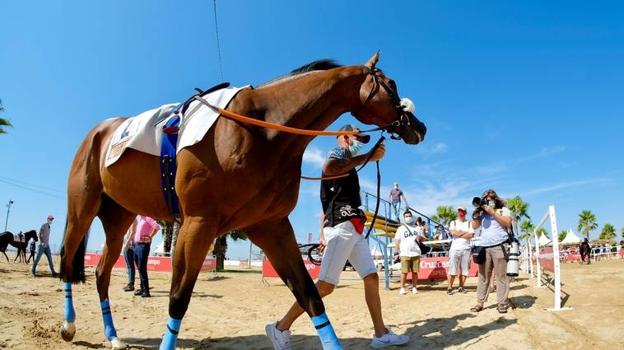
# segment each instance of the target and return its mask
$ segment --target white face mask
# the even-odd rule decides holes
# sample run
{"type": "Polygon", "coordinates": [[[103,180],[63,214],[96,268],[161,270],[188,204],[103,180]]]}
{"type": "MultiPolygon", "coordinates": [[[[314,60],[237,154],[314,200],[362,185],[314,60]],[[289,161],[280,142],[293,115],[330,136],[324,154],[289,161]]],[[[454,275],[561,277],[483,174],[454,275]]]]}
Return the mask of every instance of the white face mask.
{"type": "Polygon", "coordinates": [[[409,224],[413,224],[414,222],[414,218],[412,217],[406,217],[405,219],[404,217],[405,223],[409,224]]]}
{"type": "Polygon", "coordinates": [[[356,156],[359,155],[362,149],[364,144],[363,143],[359,141],[354,139],[349,146],[349,150],[352,156],[356,156]]]}

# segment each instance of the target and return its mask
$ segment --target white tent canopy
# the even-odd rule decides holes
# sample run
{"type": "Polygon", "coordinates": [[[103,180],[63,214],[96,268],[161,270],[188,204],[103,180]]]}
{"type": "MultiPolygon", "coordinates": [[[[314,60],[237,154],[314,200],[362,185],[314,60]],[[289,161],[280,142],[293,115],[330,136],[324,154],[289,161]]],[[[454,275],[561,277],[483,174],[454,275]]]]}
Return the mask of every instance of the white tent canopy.
{"type": "Polygon", "coordinates": [[[581,239],[574,233],[572,229],[569,229],[565,237],[560,243],[563,245],[572,245],[579,244],[581,241],[581,239]]]}
{"type": "Polygon", "coordinates": [[[538,238],[539,246],[546,246],[551,244],[551,240],[545,235],[547,234],[543,234],[538,238]]]}

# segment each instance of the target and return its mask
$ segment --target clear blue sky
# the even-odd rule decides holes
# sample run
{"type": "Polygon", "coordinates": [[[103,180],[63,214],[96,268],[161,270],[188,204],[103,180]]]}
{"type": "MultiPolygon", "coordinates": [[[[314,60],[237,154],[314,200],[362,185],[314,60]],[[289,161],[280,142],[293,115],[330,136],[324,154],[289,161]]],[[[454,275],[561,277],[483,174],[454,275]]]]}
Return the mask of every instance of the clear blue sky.
{"type": "MultiPolygon", "coordinates": [[[[411,1],[406,3],[371,1],[217,1],[224,79],[236,85],[259,84],[317,58],[333,58],[344,64],[362,64],[377,48],[381,50],[380,67],[397,81],[400,93],[415,100],[418,115],[429,127],[426,142],[413,148],[396,141],[387,143],[387,155],[381,163],[385,195],[394,180],[401,184],[411,205],[429,214],[439,205],[469,205],[470,198],[491,186],[507,197],[518,195],[530,203],[530,215],[538,221],[550,203],[556,205],[561,230],[576,226],[578,212],[590,208],[596,215],[601,229],[606,222],[615,225],[620,236],[624,221],[623,179],[624,79],[624,6],[620,2],[540,1],[504,2],[411,1]]],[[[53,243],[60,244],[66,212],[65,188],[68,170],[76,149],[89,129],[110,116],[130,116],[162,104],[187,98],[195,87],[208,87],[220,82],[215,36],[212,1],[118,1],[96,2],[72,1],[19,1],[0,4],[3,22],[0,37],[0,95],[14,128],[0,138],[0,153],[3,163],[0,179],[1,225],[4,229],[5,203],[14,200],[8,227],[14,231],[38,228],[49,213],[58,217],[52,231],[53,243]]],[[[300,201],[291,218],[301,242],[311,232],[318,235],[318,183],[302,182],[300,201]]],[[[303,174],[318,175],[322,159],[335,140],[317,139],[308,148],[303,174]]],[[[99,248],[104,239],[100,224],[95,223],[89,248],[99,248]]],[[[371,190],[375,178],[372,166],[361,174],[363,189],[371,190]]],[[[246,256],[247,245],[238,243],[231,248],[230,257],[246,256]]],[[[345,115],[332,128],[353,120],[345,115]]]]}

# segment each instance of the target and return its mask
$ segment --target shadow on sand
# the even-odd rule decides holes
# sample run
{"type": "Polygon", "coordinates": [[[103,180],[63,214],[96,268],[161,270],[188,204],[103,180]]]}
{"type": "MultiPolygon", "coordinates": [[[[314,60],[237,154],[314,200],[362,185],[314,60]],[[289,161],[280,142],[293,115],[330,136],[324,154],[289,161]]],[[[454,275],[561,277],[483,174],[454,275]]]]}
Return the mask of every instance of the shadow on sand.
{"type": "MultiPolygon", "coordinates": [[[[403,324],[401,326],[408,326],[406,333],[412,338],[408,348],[429,349],[442,349],[446,347],[462,345],[467,346],[476,344],[481,338],[489,336],[491,332],[505,328],[516,323],[516,319],[509,319],[501,317],[487,324],[464,327],[459,327],[460,321],[471,318],[479,317],[475,314],[465,313],[453,317],[425,319],[403,324]]],[[[177,346],[181,348],[192,349],[271,349],[271,345],[268,339],[263,335],[252,335],[248,336],[213,338],[205,338],[201,340],[179,339],[177,346]]],[[[317,337],[308,335],[296,335],[291,338],[294,349],[320,349],[321,347],[317,337]]],[[[130,338],[125,339],[129,345],[128,349],[157,349],[160,343],[160,338],[130,338]]],[[[364,349],[370,346],[371,338],[341,338],[342,345],[346,349],[364,349]]],[[[82,341],[74,344],[91,348],[103,348],[103,344],[93,344],[82,341]]]]}

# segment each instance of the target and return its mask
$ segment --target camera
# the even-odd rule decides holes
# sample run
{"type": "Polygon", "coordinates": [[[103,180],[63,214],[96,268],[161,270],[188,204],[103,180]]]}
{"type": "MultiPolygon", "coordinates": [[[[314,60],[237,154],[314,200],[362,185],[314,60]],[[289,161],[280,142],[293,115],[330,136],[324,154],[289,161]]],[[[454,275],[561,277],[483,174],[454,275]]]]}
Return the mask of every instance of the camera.
{"type": "Polygon", "coordinates": [[[495,202],[494,200],[491,200],[486,197],[473,197],[472,204],[475,208],[479,208],[483,206],[489,206],[493,208],[494,208],[496,203],[495,202]]]}

